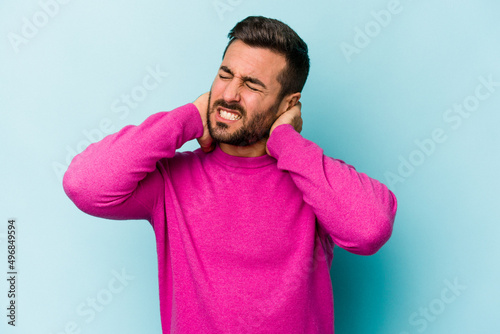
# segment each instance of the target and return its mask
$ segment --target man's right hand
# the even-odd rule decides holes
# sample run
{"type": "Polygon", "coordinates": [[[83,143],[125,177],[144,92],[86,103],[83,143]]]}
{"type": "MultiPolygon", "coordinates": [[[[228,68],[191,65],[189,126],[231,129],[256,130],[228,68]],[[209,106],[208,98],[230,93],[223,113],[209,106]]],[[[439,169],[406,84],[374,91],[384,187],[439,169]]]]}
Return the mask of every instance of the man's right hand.
{"type": "Polygon", "coordinates": [[[206,153],[211,152],[215,147],[215,143],[210,135],[208,128],[207,121],[207,113],[208,105],[209,93],[207,92],[196,99],[193,103],[197,108],[200,114],[203,124],[204,129],[202,137],[197,138],[198,143],[199,143],[202,149],[206,153]]]}

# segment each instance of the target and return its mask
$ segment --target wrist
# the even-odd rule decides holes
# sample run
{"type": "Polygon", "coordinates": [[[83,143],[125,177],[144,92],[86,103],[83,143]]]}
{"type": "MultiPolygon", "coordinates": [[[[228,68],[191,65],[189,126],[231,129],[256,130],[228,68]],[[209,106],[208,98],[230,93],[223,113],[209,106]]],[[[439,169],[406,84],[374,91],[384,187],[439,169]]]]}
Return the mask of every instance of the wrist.
{"type": "Polygon", "coordinates": [[[266,143],[266,150],[268,154],[276,158],[278,157],[280,152],[283,147],[288,144],[288,141],[296,135],[302,136],[295,129],[292,125],[287,123],[283,123],[276,126],[276,127],[270,135],[266,143]]]}

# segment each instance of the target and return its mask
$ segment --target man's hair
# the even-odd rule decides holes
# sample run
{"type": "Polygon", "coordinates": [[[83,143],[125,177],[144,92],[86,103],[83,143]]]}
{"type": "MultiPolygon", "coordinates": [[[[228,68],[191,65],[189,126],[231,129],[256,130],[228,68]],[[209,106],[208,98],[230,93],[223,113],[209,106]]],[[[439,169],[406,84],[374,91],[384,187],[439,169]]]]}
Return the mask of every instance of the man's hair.
{"type": "Polygon", "coordinates": [[[240,40],[249,46],[256,47],[266,48],[283,55],[286,59],[286,66],[278,76],[277,80],[281,85],[281,90],[277,101],[281,101],[285,96],[296,92],[301,92],[306,81],[310,67],[307,44],[299,37],[297,33],[284,23],[278,20],[259,16],[250,16],[239,22],[229,33],[228,37],[230,40],[224,52],[223,59],[229,46],[236,40],[240,40]]]}

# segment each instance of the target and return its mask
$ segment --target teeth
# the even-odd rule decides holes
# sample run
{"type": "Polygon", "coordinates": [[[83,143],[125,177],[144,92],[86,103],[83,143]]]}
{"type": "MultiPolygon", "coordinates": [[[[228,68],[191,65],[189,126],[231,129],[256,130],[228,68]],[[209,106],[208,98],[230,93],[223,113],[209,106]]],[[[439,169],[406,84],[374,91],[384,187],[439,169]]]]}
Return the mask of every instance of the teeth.
{"type": "Polygon", "coordinates": [[[242,117],[241,116],[230,113],[223,110],[219,110],[221,111],[219,113],[222,118],[229,120],[238,120],[242,117]]]}

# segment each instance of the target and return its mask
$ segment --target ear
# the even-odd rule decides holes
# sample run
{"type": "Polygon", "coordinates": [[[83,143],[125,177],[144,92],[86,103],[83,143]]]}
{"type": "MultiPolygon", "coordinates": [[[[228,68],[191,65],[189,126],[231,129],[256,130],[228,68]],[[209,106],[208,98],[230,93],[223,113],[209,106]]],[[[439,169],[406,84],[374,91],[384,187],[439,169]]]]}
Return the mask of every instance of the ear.
{"type": "Polygon", "coordinates": [[[296,105],[299,100],[300,100],[301,94],[300,92],[296,92],[298,93],[291,94],[289,99],[287,111],[289,110],[296,105]]]}
{"type": "Polygon", "coordinates": [[[301,97],[301,93],[300,92],[296,92],[296,93],[291,94],[284,97],[283,100],[280,105],[279,111],[279,115],[289,110],[297,104],[301,97]]]}

